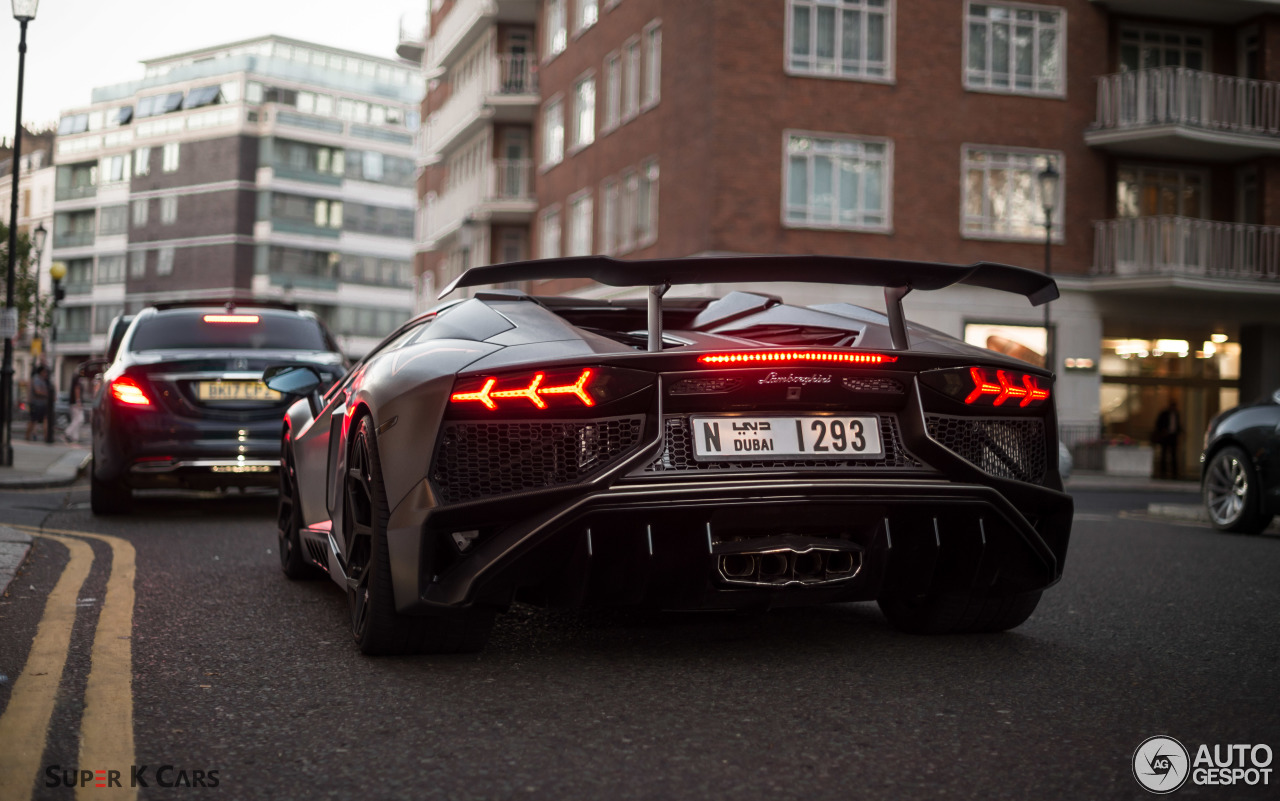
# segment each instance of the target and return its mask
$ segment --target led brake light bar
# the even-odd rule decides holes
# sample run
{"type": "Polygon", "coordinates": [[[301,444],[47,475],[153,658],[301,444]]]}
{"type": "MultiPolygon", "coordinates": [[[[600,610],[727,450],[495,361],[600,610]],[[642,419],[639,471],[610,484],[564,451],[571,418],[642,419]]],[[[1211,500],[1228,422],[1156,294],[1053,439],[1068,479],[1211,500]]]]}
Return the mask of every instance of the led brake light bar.
{"type": "Polygon", "coordinates": [[[224,324],[228,323],[235,324],[257,324],[260,320],[260,315],[242,314],[205,314],[202,319],[207,323],[224,324]]]}
{"type": "Polygon", "coordinates": [[[875,353],[841,353],[822,351],[747,351],[739,352],[708,354],[699,357],[699,362],[706,364],[737,364],[799,362],[816,362],[862,364],[880,364],[891,363],[897,360],[897,356],[875,353]]]}

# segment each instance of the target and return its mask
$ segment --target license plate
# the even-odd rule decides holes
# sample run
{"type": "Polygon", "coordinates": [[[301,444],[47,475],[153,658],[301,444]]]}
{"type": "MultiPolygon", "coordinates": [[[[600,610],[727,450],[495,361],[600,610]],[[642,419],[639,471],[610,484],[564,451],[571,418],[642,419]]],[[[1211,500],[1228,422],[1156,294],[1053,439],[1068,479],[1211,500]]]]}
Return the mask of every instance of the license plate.
{"type": "Polygon", "coordinates": [[[202,401],[273,401],[281,399],[281,393],[266,387],[262,381],[202,381],[197,383],[197,397],[202,401]]]}
{"type": "Polygon", "coordinates": [[[702,461],[750,460],[757,461],[778,458],[824,459],[855,459],[879,457],[884,453],[877,416],[824,416],[813,415],[796,417],[691,417],[695,459],[702,461]]]}

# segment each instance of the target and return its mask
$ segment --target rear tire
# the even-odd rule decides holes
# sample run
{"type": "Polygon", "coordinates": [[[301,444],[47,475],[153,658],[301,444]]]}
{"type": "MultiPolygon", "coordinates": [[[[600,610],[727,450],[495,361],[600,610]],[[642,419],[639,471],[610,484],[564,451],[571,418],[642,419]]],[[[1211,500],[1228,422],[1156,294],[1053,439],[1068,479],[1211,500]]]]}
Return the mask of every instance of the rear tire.
{"type": "Polygon", "coordinates": [[[474,652],[484,647],[494,620],[495,610],[485,607],[451,610],[428,617],[401,615],[395,610],[386,533],[388,510],[372,420],[364,415],[353,427],[344,490],[343,528],[347,545],[346,570],[352,634],[361,651],[369,655],[432,654],[474,652]]]}
{"type": "Polygon", "coordinates": [[[1273,516],[1262,511],[1262,487],[1248,455],[1239,447],[1227,446],[1215,453],[1205,471],[1202,487],[1202,494],[1208,517],[1215,528],[1223,531],[1253,534],[1259,533],[1268,526],[1273,516]]]}
{"type": "Polygon", "coordinates": [[[94,515],[117,515],[130,513],[132,507],[132,490],[122,482],[109,482],[98,479],[90,468],[90,500],[91,510],[94,515]]]}
{"type": "Polygon", "coordinates": [[[278,546],[282,571],[290,580],[311,580],[323,576],[324,572],[311,563],[303,551],[300,537],[301,519],[297,479],[290,432],[286,430],[282,438],[279,497],[277,515],[278,546]]]}
{"type": "Polygon", "coordinates": [[[1036,591],[988,599],[978,599],[965,596],[935,596],[913,597],[891,595],[880,599],[878,603],[883,613],[894,628],[913,634],[945,634],[999,632],[1017,627],[1028,619],[1039,603],[1042,592],[1036,591]]]}

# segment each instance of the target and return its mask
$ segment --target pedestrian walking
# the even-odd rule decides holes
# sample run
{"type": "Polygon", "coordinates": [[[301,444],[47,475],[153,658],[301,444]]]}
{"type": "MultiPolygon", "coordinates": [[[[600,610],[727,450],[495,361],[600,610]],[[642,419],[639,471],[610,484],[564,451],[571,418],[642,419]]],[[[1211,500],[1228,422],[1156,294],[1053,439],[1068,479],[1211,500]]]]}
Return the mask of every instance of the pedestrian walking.
{"type": "Polygon", "coordinates": [[[84,381],[78,373],[72,375],[69,393],[69,422],[64,435],[64,441],[71,443],[78,442],[84,422],[84,408],[83,404],[84,386],[84,381]]]}
{"type": "Polygon", "coordinates": [[[28,441],[41,439],[34,434],[38,426],[42,434],[50,411],[51,393],[48,366],[42,363],[36,369],[29,386],[28,404],[29,416],[25,437],[28,441]]]}
{"type": "Polygon", "coordinates": [[[1177,479],[1179,474],[1178,457],[1178,440],[1183,429],[1176,401],[1171,399],[1168,406],[1157,417],[1153,440],[1160,447],[1158,477],[1177,479]]]}

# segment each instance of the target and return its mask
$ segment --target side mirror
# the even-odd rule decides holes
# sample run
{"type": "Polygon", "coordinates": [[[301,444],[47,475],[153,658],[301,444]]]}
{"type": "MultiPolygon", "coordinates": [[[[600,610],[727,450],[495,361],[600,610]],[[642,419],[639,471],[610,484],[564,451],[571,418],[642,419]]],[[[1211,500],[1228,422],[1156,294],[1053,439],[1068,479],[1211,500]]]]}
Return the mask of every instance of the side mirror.
{"type": "Polygon", "coordinates": [[[314,394],[324,381],[323,377],[313,368],[309,366],[289,365],[281,365],[268,368],[263,373],[263,381],[268,388],[289,395],[309,396],[314,394]]]}

